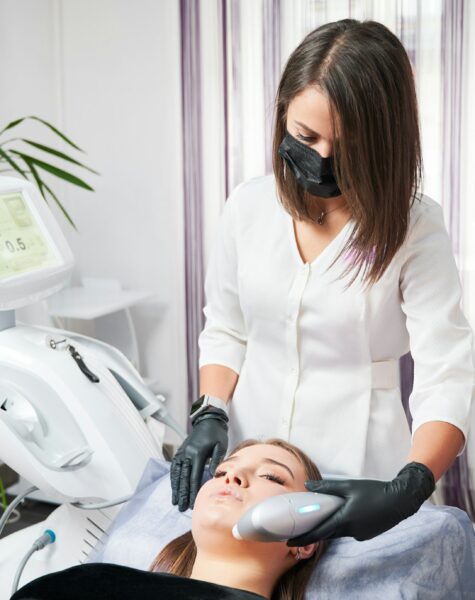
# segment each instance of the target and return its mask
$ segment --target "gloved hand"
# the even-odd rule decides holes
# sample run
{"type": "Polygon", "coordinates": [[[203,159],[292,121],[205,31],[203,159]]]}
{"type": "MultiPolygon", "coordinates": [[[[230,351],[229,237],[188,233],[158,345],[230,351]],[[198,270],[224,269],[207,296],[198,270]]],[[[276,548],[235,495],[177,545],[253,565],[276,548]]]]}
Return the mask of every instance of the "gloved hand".
{"type": "Polygon", "coordinates": [[[193,508],[196,497],[201,484],[205,463],[211,456],[210,471],[213,476],[216,468],[226,454],[228,443],[228,417],[222,409],[215,407],[209,407],[193,420],[192,431],[177,451],[172,461],[170,473],[172,492],[172,505],[178,505],[179,511],[185,511],[188,507],[193,508]]]}
{"type": "Polygon", "coordinates": [[[361,541],[370,539],[393,527],[403,520],[417,512],[424,501],[429,498],[435,488],[435,480],[432,471],[421,463],[411,462],[404,467],[392,481],[365,480],[333,480],[309,481],[305,483],[306,488],[311,491],[339,496],[345,498],[346,502],[332,515],[312,530],[298,537],[288,540],[288,546],[301,546],[321,540],[349,536],[361,541]]]}

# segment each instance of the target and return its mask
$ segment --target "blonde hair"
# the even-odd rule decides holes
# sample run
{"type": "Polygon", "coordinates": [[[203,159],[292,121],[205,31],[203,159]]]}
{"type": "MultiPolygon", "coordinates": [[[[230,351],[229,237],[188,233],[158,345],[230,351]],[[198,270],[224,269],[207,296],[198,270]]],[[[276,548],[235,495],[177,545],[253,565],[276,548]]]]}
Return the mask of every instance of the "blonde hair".
{"type": "MultiPolygon", "coordinates": [[[[279,578],[272,593],[271,600],[303,600],[306,586],[315,567],[328,547],[328,541],[323,540],[318,542],[315,553],[309,558],[300,560],[279,578]]],[[[166,572],[185,577],[190,577],[196,556],[197,550],[191,530],[168,543],[161,551],[150,566],[149,570],[166,572]]],[[[230,455],[244,448],[255,445],[266,444],[281,447],[295,456],[303,466],[307,479],[318,480],[322,479],[320,472],[315,464],[305,453],[295,446],[281,439],[272,438],[264,441],[253,439],[244,440],[231,451],[230,455]]]]}

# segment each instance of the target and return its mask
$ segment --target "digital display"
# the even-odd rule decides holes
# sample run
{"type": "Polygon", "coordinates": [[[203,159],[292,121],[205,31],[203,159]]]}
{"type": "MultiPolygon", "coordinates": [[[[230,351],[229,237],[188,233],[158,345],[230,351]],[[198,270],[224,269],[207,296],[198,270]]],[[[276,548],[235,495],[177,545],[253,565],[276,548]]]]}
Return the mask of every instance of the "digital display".
{"type": "Polygon", "coordinates": [[[33,270],[56,265],[60,262],[49,239],[40,226],[29,207],[27,202],[20,192],[0,195],[0,280],[12,277],[33,270]]]}

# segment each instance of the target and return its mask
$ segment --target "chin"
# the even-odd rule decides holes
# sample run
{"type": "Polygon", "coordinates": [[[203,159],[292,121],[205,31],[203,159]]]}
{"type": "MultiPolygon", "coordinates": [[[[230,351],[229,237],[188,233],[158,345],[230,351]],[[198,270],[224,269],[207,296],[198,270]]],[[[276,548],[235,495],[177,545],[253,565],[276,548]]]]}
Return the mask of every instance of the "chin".
{"type": "Polygon", "coordinates": [[[200,506],[198,511],[194,510],[192,513],[192,528],[204,528],[209,531],[210,527],[214,530],[226,530],[231,535],[232,528],[243,514],[244,510],[242,503],[226,500],[219,500],[208,499],[206,506],[200,506]]]}
{"type": "Polygon", "coordinates": [[[236,519],[229,519],[229,515],[219,514],[219,511],[210,511],[205,518],[201,518],[197,520],[192,519],[192,534],[194,539],[198,546],[202,547],[206,546],[215,547],[219,543],[224,543],[228,544],[233,541],[236,541],[232,534],[232,528],[236,522],[236,519]]]}

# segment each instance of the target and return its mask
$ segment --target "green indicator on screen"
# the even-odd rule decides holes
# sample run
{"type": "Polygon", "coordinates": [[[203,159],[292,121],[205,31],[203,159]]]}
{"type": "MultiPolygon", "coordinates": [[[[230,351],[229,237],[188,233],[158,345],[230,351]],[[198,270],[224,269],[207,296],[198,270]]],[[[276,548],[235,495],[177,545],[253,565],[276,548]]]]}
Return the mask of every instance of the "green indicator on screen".
{"type": "Polygon", "coordinates": [[[38,225],[27,203],[20,192],[6,195],[0,195],[0,280],[30,271],[58,264],[58,260],[50,243],[38,225]]]}

